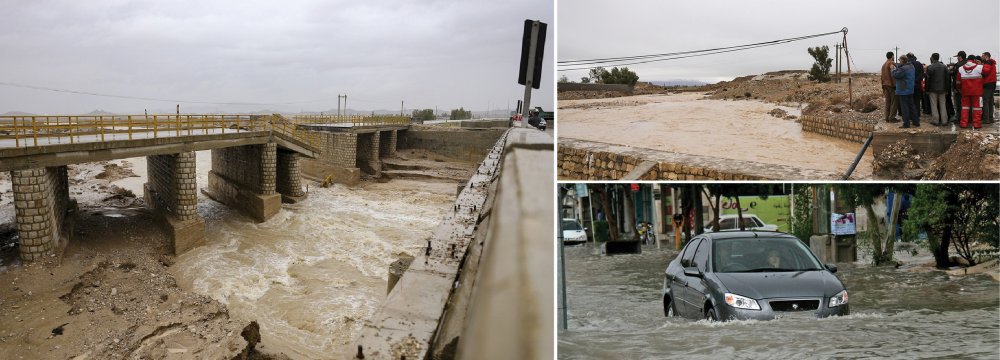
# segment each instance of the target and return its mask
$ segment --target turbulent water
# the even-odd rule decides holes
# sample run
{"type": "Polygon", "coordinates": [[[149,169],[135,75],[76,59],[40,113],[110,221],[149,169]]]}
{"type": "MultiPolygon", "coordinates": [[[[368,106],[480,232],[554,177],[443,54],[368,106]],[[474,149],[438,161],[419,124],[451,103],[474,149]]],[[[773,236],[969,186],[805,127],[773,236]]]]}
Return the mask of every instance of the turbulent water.
{"type": "MultiPolygon", "coordinates": [[[[207,295],[227,305],[232,316],[246,320],[255,320],[260,324],[263,349],[271,353],[281,352],[295,359],[349,358],[351,341],[358,335],[365,320],[371,317],[385,296],[388,265],[401,254],[416,254],[425,240],[451,207],[454,195],[455,184],[393,181],[385,184],[371,184],[362,189],[338,185],[326,189],[313,187],[306,201],[294,205],[285,204],[279,213],[265,223],[255,224],[248,218],[222,204],[200,197],[198,211],[207,224],[206,245],[182,254],[171,269],[181,287],[207,295]]],[[[198,152],[199,185],[207,184],[206,173],[210,166],[207,152],[198,152]]]]}
{"type": "Polygon", "coordinates": [[[735,321],[722,323],[664,317],[661,296],[664,269],[677,253],[669,250],[645,249],[642,255],[598,256],[588,245],[566,248],[567,297],[569,313],[568,329],[558,332],[558,353],[560,359],[701,359],[746,358],[796,359],[805,358],[888,358],[997,359],[1000,351],[1000,294],[998,284],[986,275],[951,277],[940,272],[918,269],[875,268],[859,264],[841,264],[837,274],[850,292],[851,316],[820,319],[787,318],[770,321],[735,321]]]}

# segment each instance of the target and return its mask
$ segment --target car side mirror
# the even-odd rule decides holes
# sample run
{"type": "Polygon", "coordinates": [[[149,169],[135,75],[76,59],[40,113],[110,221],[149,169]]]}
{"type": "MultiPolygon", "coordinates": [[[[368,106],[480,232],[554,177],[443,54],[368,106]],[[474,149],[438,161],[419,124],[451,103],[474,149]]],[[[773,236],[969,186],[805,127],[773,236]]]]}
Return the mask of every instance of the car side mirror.
{"type": "Polygon", "coordinates": [[[686,267],[688,268],[684,268],[684,275],[686,276],[702,278],[703,274],[695,267],[686,267]]]}
{"type": "Polygon", "coordinates": [[[836,265],[830,264],[826,264],[826,268],[832,273],[836,273],[838,268],[837,267],[836,265]]]}

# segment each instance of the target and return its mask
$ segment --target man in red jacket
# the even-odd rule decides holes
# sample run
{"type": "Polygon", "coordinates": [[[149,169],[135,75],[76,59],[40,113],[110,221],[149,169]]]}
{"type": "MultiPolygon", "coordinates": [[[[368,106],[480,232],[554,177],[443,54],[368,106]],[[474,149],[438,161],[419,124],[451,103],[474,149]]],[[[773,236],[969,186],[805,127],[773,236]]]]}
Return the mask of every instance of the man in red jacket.
{"type": "Polygon", "coordinates": [[[991,54],[987,52],[982,53],[983,71],[983,118],[982,122],[988,124],[994,122],[993,114],[994,112],[994,91],[996,90],[997,80],[997,74],[996,61],[991,58],[991,54]]]}
{"type": "Polygon", "coordinates": [[[972,123],[975,130],[981,128],[983,95],[983,65],[980,65],[975,62],[975,56],[969,56],[965,64],[958,68],[956,80],[959,80],[961,84],[961,106],[960,127],[965,129],[968,125],[969,113],[971,109],[972,123]]]}

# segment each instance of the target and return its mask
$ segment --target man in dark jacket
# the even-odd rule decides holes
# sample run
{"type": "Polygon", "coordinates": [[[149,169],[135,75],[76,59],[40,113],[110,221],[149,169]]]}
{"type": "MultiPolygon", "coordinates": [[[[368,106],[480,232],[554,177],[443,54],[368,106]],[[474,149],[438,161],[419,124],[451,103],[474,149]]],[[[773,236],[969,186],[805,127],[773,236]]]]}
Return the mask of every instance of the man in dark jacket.
{"type": "Polygon", "coordinates": [[[931,65],[927,68],[926,83],[932,115],[931,124],[941,126],[947,123],[946,95],[950,86],[948,70],[946,65],[939,61],[940,57],[938,53],[931,54],[931,65]]]}
{"type": "Polygon", "coordinates": [[[886,60],[881,69],[881,80],[885,102],[885,111],[884,120],[887,122],[896,122],[900,121],[896,118],[899,102],[899,98],[895,94],[895,82],[890,74],[894,65],[893,58],[895,53],[891,52],[886,52],[886,60]]]}
{"type": "Polygon", "coordinates": [[[983,65],[983,109],[982,122],[988,124],[994,122],[994,91],[996,90],[997,80],[997,74],[996,61],[991,58],[991,54],[987,52],[982,53],[983,65]]]}
{"type": "Polygon", "coordinates": [[[916,110],[913,101],[915,71],[913,65],[909,64],[906,56],[899,57],[899,64],[892,66],[891,76],[895,79],[896,85],[895,94],[899,96],[901,104],[901,110],[903,114],[903,125],[899,128],[910,128],[911,121],[914,127],[919,127],[919,117],[915,114],[916,110]]]}
{"type": "Polygon", "coordinates": [[[961,101],[962,97],[961,92],[961,82],[958,73],[960,68],[966,63],[966,53],[963,51],[959,51],[956,55],[957,60],[952,73],[949,76],[954,79],[953,86],[953,100],[954,108],[956,109],[955,114],[951,121],[955,123],[959,123],[961,101]]]}
{"type": "Polygon", "coordinates": [[[924,98],[922,86],[924,77],[924,65],[918,61],[915,55],[912,52],[907,54],[908,63],[913,66],[915,73],[914,78],[913,99],[914,113],[916,117],[920,116],[922,108],[921,104],[924,98]]]}

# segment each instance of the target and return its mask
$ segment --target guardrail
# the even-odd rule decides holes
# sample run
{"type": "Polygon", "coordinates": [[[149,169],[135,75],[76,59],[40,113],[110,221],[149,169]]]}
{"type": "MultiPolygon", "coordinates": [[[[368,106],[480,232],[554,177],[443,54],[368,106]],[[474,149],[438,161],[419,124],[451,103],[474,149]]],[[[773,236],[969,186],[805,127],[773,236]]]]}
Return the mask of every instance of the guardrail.
{"type": "Polygon", "coordinates": [[[317,148],[320,144],[320,135],[298,128],[298,124],[317,123],[333,123],[353,126],[408,125],[410,118],[401,116],[294,116],[291,120],[279,114],[267,115],[228,115],[204,114],[200,115],[87,115],[75,116],[53,115],[0,115],[0,147],[4,147],[1,141],[14,139],[13,144],[16,148],[48,145],[54,142],[71,144],[85,142],[104,142],[110,140],[119,140],[124,135],[129,140],[137,139],[263,131],[275,131],[317,148]]]}
{"type": "Polygon", "coordinates": [[[349,124],[352,126],[368,126],[391,125],[409,125],[411,121],[410,117],[394,115],[373,115],[369,116],[349,115],[296,115],[291,117],[293,122],[299,124],[349,124]]]}

